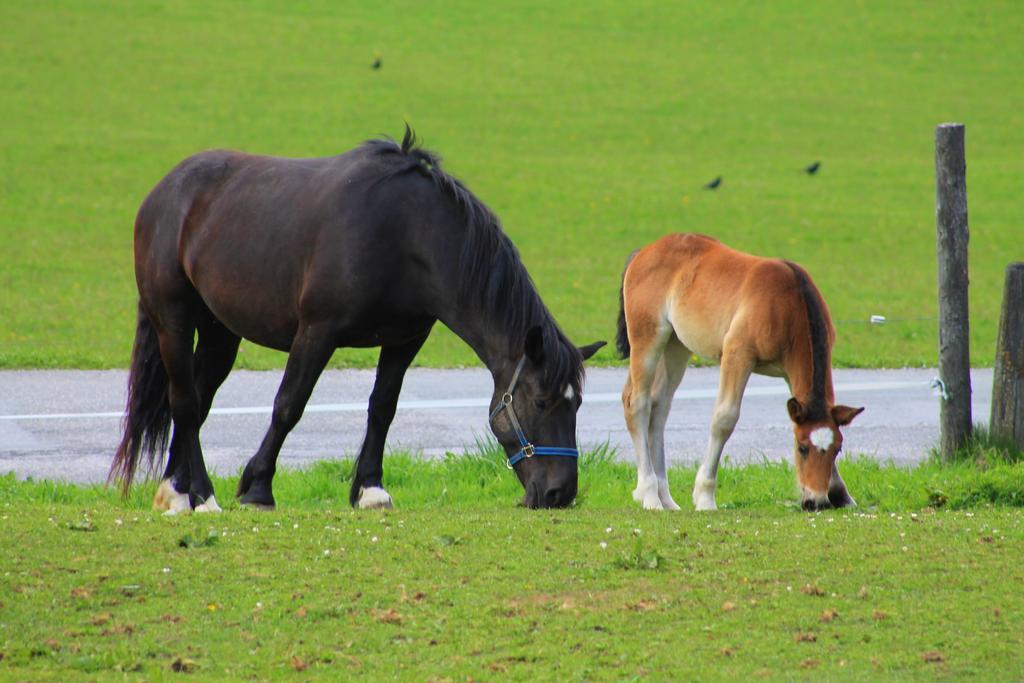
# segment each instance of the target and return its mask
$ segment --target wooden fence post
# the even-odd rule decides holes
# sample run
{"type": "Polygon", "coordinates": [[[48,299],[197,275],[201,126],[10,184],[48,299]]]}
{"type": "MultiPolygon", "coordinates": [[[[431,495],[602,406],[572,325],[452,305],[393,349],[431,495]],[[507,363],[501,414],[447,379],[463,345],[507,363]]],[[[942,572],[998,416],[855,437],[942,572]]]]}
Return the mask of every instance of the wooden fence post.
{"type": "Polygon", "coordinates": [[[963,123],[948,123],[937,126],[935,138],[936,199],[939,325],[939,377],[943,384],[943,398],[940,404],[940,453],[943,460],[949,460],[955,451],[966,442],[971,433],[971,393],[969,347],[968,290],[968,228],[965,153],[965,131],[963,123]]]}
{"type": "Polygon", "coordinates": [[[1004,290],[994,370],[990,432],[993,437],[1010,441],[1019,449],[1024,449],[1024,261],[1009,264],[1006,270],[1004,290]]]}

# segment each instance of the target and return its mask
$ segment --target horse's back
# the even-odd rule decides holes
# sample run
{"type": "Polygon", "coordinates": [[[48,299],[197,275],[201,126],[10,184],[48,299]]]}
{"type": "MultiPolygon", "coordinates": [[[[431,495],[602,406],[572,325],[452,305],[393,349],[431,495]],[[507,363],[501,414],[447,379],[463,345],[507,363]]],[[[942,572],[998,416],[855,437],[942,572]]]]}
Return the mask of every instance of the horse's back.
{"type": "Polygon", "coordinates": [[[203,152],[183,160],[158,184],[143,203],[136,222],[136,272],[149,297],[178,297],[192,288],[216,317],[237,335],[273,348],[287,349],[302,319],[335,318],[341,339],[352,341],[344,331],[370,310],[382,315],[388,308],[387,292],[416,269],[401,266],[410,247],[411,214],[422,219],[427,211],[417,211],[426,187],[433,193],[431,181],[408,174],[388,180],[392,157],[366,145],[337,156],[305,159],[263,156],[220,150],[203,152]]]}
{"type": "Polygon", "coordinates": [[[665,237],[640,250],[627,269],[624,285],[627,311],[632,308],[633,318],[662,316],[672,327],[677,338],[690,350],[706,358],[720,359],[728,336],[743,337],[752,347],[751,353],[767,359],[776,354],[775,336],[764,332],[783,327],[796,293],[794,275],[784,261],[749,254],[730,248],[713,238],[698,234],[674,234],[665,237]],[[647,309],[646,313],[638,312],[638,307],[647,309]]]}

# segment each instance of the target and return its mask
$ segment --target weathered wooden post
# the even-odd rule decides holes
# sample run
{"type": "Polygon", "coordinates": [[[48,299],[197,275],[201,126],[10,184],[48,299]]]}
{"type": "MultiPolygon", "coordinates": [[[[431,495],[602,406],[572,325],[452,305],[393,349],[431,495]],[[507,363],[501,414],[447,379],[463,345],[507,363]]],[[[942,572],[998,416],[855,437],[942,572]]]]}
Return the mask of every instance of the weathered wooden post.
{"type": "Polygon", "coordinates": [[[969,348],[968,289],[968,222],[966,188],[965,143],[964,124],[948,123],[937,126],[935,140],[937,247],[938,261],[939,349],[939,377],[943,385],[943,397],[940,404],[940,453],[943,460],[949,460],[955,451],[966,442],[971,433],[971,394],[969,348]]]}
{"type": "Polygon", "coordinates": [[[1019,449],[1024,449],[1024,261],[1008,265],[1006,272],[994,371],[990,432],[993,437],[1010,441],[1019,449]]]}

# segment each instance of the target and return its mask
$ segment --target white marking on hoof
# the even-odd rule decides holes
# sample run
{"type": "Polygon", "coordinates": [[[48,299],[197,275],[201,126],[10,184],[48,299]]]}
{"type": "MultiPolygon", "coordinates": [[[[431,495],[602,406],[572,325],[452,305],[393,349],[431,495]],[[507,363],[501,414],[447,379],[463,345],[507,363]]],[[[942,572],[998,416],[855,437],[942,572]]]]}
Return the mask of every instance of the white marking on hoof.
{"type": "Polygon", "coordinates": [[[716,482],[717,481],[705,478],[703,474],[699,470],[694,485],[693,496],[693,502],[696,510],[701,511],[709,511],[717,509],[715,498],[716,482]]]}
{"type": "Polygon", "coordinates": [[[673,511],[681,509],[679,505],[675,502],[670,493],[667,480],[663,480],[659,479],[658,484],[658,495],[664,509],[673,511]]]}
{"type": "Polygon", "coordinates": [[[369,487],[365,488],[361,487],[357,507],[360,509],[369,509],[382,508],[389,509],[393,508],[392,498],[382,487],[369,487]]]}
{"type": "Polygon", "coordinates": [[[642,508],[646,510],[660,510],[664,509],[664,505],[658,493],[658,487],[656,481],[639,481],[632,494],[635,501],[641,503],[642,508]]]}
{"type": "Polygon", "coordinates": [[[812,431],[809,437],[812,444],[819,450],[826,451],[832,446],[834,438],[833,432],[830,428],[822,427],[812,431]]]}
{"type": "Polygon", "coordinates": [[[154,497],[153,504],[153,509],[158,510],[166,510],[165,515],[175,515],[181,513],[191,512],[191,508],[188,493],[178,493],[175,489],[171,479],[166,479],[161,482],[154,497]]]}
{"type": "Polygon", "coordinates": [[[198,513],[220,513],[222,510],[216,501],[215,496],[211,495],[205,502],[195,507],[194,511],[198,513]]]}

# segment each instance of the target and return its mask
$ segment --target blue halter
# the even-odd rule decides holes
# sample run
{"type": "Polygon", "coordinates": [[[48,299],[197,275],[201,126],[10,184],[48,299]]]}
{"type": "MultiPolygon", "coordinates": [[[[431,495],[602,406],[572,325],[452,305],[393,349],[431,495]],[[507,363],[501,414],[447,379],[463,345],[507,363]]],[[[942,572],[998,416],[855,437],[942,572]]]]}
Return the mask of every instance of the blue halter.
{"type": "Polygon", "coordinates": [[[526,361],[525,354],[518,363],[507,391],[503,394],[499,403],[491,413],[489,419],[493,427],[493,420],[503,409],[507,410],[511,424],[521,447],[519,451],[507,459],[506,466],[511,469],[522,460],[537,456],[558,456],[578,458],[580,453],[577,448],[545,446],[536,446],[528,441],[512,407],[513,393],[521,371],[526,361]]]}

